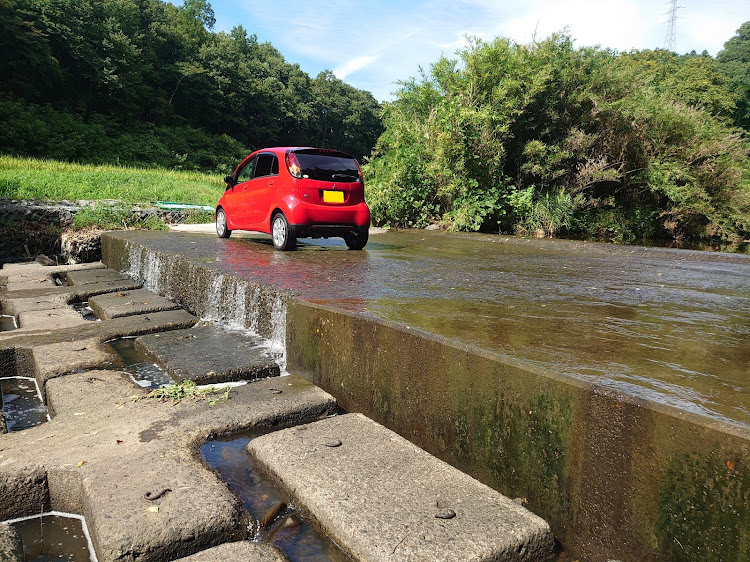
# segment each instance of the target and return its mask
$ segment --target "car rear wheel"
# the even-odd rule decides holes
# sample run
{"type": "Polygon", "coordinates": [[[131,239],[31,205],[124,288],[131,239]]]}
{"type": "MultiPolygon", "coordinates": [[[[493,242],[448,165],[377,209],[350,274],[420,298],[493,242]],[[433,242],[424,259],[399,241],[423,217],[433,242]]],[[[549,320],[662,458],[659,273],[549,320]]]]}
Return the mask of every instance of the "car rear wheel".
{"type": "Polygon", "coordinates": [[[356,234],[348,234],[344,236],[344,240],[348,248],[352,250],[360,250],[364,248],[368,241],[369,234],[369,230],[363,230],[356,234]]]}
{"type": "Polygon", "coordinates": [[[222,208],[218,208],[216,212],[216,229],[217,233],[220,238],[229,238],[232,232],[228,227],[227,220],[225,212],[222,208]]]}
{"type": "Polygon", "coordinates": [[[296,239],[284,214],[279,212],[272,218],[272,238],[274,247],[279,250],[290,250],[295,248],[296,244],[296,239]]]}

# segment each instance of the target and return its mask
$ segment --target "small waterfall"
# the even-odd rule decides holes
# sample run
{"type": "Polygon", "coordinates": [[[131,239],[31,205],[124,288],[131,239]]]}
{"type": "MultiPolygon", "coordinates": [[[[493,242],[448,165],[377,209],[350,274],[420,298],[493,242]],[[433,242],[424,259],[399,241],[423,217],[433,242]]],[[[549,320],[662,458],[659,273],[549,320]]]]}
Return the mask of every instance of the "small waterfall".
{"type": "Polygon", "coordinates": [[[222,302],[226,305],[227,299],[224,298],[222,288],[225,278],[223,274],[217,274],[212,280],[205,301],[205,308],[202,314],[202,319],[210,321],[230,321],[227,317],[222,314],[222,302]]]}
{"type": "Polygon", "coordinates": [[[134,279],[142,283],[145,288],[159,294],[164,294],[164,284],[161,259],[157,253],[127,241],[126,245],[128,254],[129,269],[125,273],[134,279]]]}
{"type": "Polygon", "coordinates": [[[180,258],[165,255],[127,241],[129,268],[125,273],[143,284],[145,288],[169,298],[175,297],[203,320],[221,324],[229,329],[244,330],[265,340],[267,346],[284,374],[286,363],[286,301],[284,296],[273,290],[246,279],[214,272],[185,261],[174,262],[180,258]]]}
{"type": "Polygon", "coordinates": [[[271,338],[270,347],[272,352],[277,359],[281,372],[286,374],[286,315],[287,309],[285,300],[277,295],[272,305],[270,321],[271,325],[271,338]]]}

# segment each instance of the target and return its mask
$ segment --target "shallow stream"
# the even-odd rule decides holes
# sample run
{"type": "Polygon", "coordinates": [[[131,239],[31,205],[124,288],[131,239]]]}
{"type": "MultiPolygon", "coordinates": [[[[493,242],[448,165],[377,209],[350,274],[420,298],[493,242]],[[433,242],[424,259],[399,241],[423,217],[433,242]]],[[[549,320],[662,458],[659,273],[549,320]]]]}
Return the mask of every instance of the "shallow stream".
{"type": "Polygon", "coordinates": [[[252,529],[248,529],[248,539],[270,543],[276,546],[293,562],[345,562],[350,560],[339,548],[326,537],[317,531],[315,527],[292,506],[287,507],[279,513],[278,517],[273,518],[265,529],[259,528],[269,512],[279,502],[286,501],[283,495],[265,478],[254,470],[246,451],[246,447],[252,438],[259,436],[263,432],[253,431],[206,442],[201,448],[201,454],[204,461],[210,468],[214,469],[240,499],[253,521],[252,529]]]}

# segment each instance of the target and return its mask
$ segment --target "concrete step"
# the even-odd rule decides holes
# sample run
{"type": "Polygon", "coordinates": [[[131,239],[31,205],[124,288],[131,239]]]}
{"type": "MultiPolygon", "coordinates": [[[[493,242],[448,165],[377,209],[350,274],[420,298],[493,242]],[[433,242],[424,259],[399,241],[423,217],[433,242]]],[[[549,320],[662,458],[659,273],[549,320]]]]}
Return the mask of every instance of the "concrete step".
{"type": "Polygon", "coordinates": [[[553,536],[547,523],[513,501],[427,453],[391,431],[360,414],[348,414],[280,431],[254,439],[246,448],[258,467],[273,476],[302,508],[310,513],[341,548],[356,560],[371,561],[389,560],[542,561],[552,557],[553,536]]]}
{"type": "Polygon", "coordinates": [[[100,269],[80,270],[75,270],[67,272],[65,278],[70,285],[75,286],[97,283],[116,283],[124,281],[132,281],[132,279],[127,275],[111,268],[104,268],[100,269]]]}
{"type": "Polygon", "coordinates": [[[229,332],[211,325],[204,325],[185,330],[179,330],[142,336],[136,339],[135,347],[152,356],[176,380],[191,380],[199,384],[211,384],[243,380],[252,380],[280,375],[280,369],[266,349],[260,346],[261,340],[243,334],[229,332]]]}
{"type": "Polygon", "coordinates": [[[124,291],[103,294],[91,297],[88,302],[96,317],[102,319],[109,319],[139,314],[178,309],[179,305],[146,289],[138,289],[134,290],[124,291]]]}

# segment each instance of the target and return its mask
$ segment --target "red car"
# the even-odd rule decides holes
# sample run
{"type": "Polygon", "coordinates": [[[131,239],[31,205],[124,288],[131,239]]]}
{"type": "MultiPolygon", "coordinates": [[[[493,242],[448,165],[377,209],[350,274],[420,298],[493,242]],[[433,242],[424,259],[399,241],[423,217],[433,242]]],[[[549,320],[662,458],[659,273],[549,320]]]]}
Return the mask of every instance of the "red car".
{"type": "Polygon", "coordinates": [[[219,237],[228,238],[233,230],[252,230],[271,234],[274,246],[280,250],[294,249],[298,238],[342,237],[349,249],[360,250],[367,244],[370,221],[370,211],[364,200],[364,184],[361,169],[356,159],[350,155],[336,150],[316,148],[278,147],[258,150],[245,158],[230,176],[225,177],[226,191],[217,204],[215,213],[216,229],[219,237]]]}

